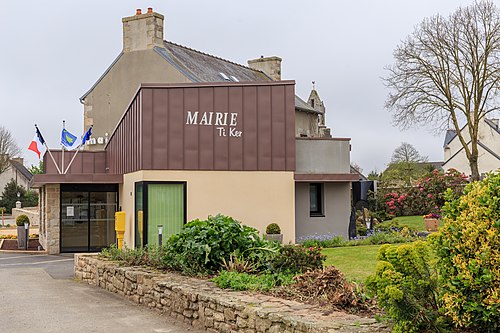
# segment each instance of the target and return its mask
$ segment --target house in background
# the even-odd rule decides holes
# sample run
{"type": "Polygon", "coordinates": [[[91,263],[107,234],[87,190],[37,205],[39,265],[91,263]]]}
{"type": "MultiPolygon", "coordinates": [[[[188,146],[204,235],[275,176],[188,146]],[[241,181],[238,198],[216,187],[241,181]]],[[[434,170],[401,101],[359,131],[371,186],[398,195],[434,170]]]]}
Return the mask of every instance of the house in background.
{"type": "MultiPolygon", "coordinates": [[[[484,118],[479,122],[478,141],[478,163],[479,173],[482,177],[486,172],[495,171],[500,168],[500,128],[498,119],[488,119],[484,118]]],[[[455,130],[448,130],[445,137],[444,146],[444,161],[442,168],[446,170],[453,168],[468,175],[471,174],[470,166],[463,147],[459,139],[455,130]]],[[[470,137],[467,126],[461,129],[463,137],[470,147],[470,137]]]]}
{"type": "Polygon", "coordinates": [[[23,158],[12,158],[9,163],[10,163],[8,170],[0,174],[0,199],[2,194],[7,183],[8,183],[13,179],[19,186],[23,186],[25,189],[29,189],[31,180],[33,176],[29,170],[24,166],[24,162],[23,158]]]}
{"type": "Polygon", "coordinates": [[[84,126],[93,125],[94,140],[77,158],[67,174],[61,175],[49,159],[44,158],[45,175],[35,175],[35,184],[41,188],[41,215],[40,242],[50,253],[80,251],[93,251],[114,242],[114,211],[126,211],[125,243],[130,247],[154,243],[158,225],[163,224],[168,234],[179,231],[185,221],[219,213],[229,215],[263,232],[267,224],[274,222],[281,226],[286,243],[308,235],[333,233],[347,237],[350,212],[350,185],[358,176],[350,174],[350,138],[333,138],[325,124],[325,106],[314,87],[307,102],[295,95],[294,81],[281,81],[281,59],[277,57],[262,57],[248,61],[248,67],[183,46],[163,40],[163,16],[148,9],[148,13],[123,18],[123,50],[93,86],[80,99],[84,106],[84,126]]]}

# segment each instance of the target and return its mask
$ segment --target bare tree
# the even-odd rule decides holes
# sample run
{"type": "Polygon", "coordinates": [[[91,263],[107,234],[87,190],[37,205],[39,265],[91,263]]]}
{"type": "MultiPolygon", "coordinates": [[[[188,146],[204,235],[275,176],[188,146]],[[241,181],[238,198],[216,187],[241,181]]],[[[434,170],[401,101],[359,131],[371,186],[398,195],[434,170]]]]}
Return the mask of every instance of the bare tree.
{"type": "Polygon", "coordinates": [[[0,174],[8,170],[10,166],[9,162],[11,158],[19,156],[21,150],[15,141],[10,131],[4,127],[0,125],[0,174]]]}
{"type": "Polygon", "coordinates": [[[417,149],[412,145],[402,141],[401,145],[394,150],[391,160],[391,163],[405,162],[406,163],[418,163],[427,161],[427,157],[421,156],[417,149]]]}
{"type": "Polygon", "coordinates": [[[395,63],[388,67],[389,75],[384,79],[385,83],[391,90],[386,102],[386,107],[393,112],[394,123],[403,129],[416,125],[431,125],[436,131],[441,131],[450,126],[455,130],[462,145],[469,163],[473,179],[479,179],[478,162],[478,129],[480,121],[487,115],[499,109],[497,102],[499,91],[500,69],[500,14],[498,8],[490,1],[479,1],[467,7],[459,8],[447,18],[438,15],[425,19],[406,40],[401,43],[394,52],[395,63]]]}

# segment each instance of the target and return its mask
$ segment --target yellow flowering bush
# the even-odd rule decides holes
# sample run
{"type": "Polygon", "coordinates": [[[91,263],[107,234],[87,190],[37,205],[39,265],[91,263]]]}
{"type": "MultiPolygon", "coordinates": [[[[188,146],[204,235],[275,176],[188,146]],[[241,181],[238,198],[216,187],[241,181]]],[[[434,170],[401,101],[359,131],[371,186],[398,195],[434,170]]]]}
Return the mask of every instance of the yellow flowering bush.
{"type": "Polygon", "coordinates": [[[371,295],[376,295],[379,303],[394,323],[393,333],[409,333],[426,331],[439,332],[445,331],[448,323],[440,314],[440,302],[438,297],[437,276],[431,250],[427,242],[419,241],[411,244],[398,245],[384,245],[380,248],[377,260],[376,273],[366,279],[367,288],[371,295]]]}
{"type": "Polygon", "coordinates": [[[440,292],[444,313],[451,318],[458,327],[474,328],[483,331],[500,331],[500,173],[490,174],[482,181],[472,183],[466,186],[465,195],[457,199],[451,199],[451,192],[447,193],[449,200],[442,209],[444,224],[439,233],[430,238],[436,251],[438,258],[438,269],[440,277],[440,292]]]}

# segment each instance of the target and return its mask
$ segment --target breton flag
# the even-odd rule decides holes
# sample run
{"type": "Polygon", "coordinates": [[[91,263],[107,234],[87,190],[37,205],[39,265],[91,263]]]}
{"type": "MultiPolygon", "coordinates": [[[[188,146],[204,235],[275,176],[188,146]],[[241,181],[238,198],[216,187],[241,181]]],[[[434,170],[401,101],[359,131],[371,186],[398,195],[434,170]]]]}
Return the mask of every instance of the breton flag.
{"type": "Polygon", "coordinates": [[[38,154],[39,159],[43,156],[46,151],[45,141],[42,136],[37,126],[36,128],[36,132],[33,139],[28,148],[28,150],[30,150],[38,154]]]}
{"type": "Polygon", "coordinates": [[[61,135],[61,144],[68,150],[73,150],[79,147],[81,142],[76,136],[72,134],[64,128],[63,129],[61,135]]]}

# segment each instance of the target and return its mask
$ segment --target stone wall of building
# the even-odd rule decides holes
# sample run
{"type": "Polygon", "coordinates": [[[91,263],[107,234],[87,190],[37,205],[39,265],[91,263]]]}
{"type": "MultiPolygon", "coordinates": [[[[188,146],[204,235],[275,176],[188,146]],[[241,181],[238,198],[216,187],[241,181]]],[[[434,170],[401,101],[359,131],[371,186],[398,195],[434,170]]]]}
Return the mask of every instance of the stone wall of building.
{"type": "Polygon", "coordinates": [[[47,184],[42,188],[40,198],[40,226],[39,241],[42,246],[47,252],[49,254],[56,254],[60,252],[60,184],[47,184]]]}
{"type": "Polygon", "coordinates": [[[120,295],[129,300],[156,309],[165,314],[198,328],[203,328],[210,332],[246,333],[269,332],[321,333],[348,332],[390,332],[386,326],[372,319],[336,312],[326,314],[314,306],[264,295],[228,291],[219,289],[211,282],[170,273],[162,273],[140,267],[120,267],[117,263],[100,259],[97,255],[75,254],[75,278],[82,281],[120,295]]]}

